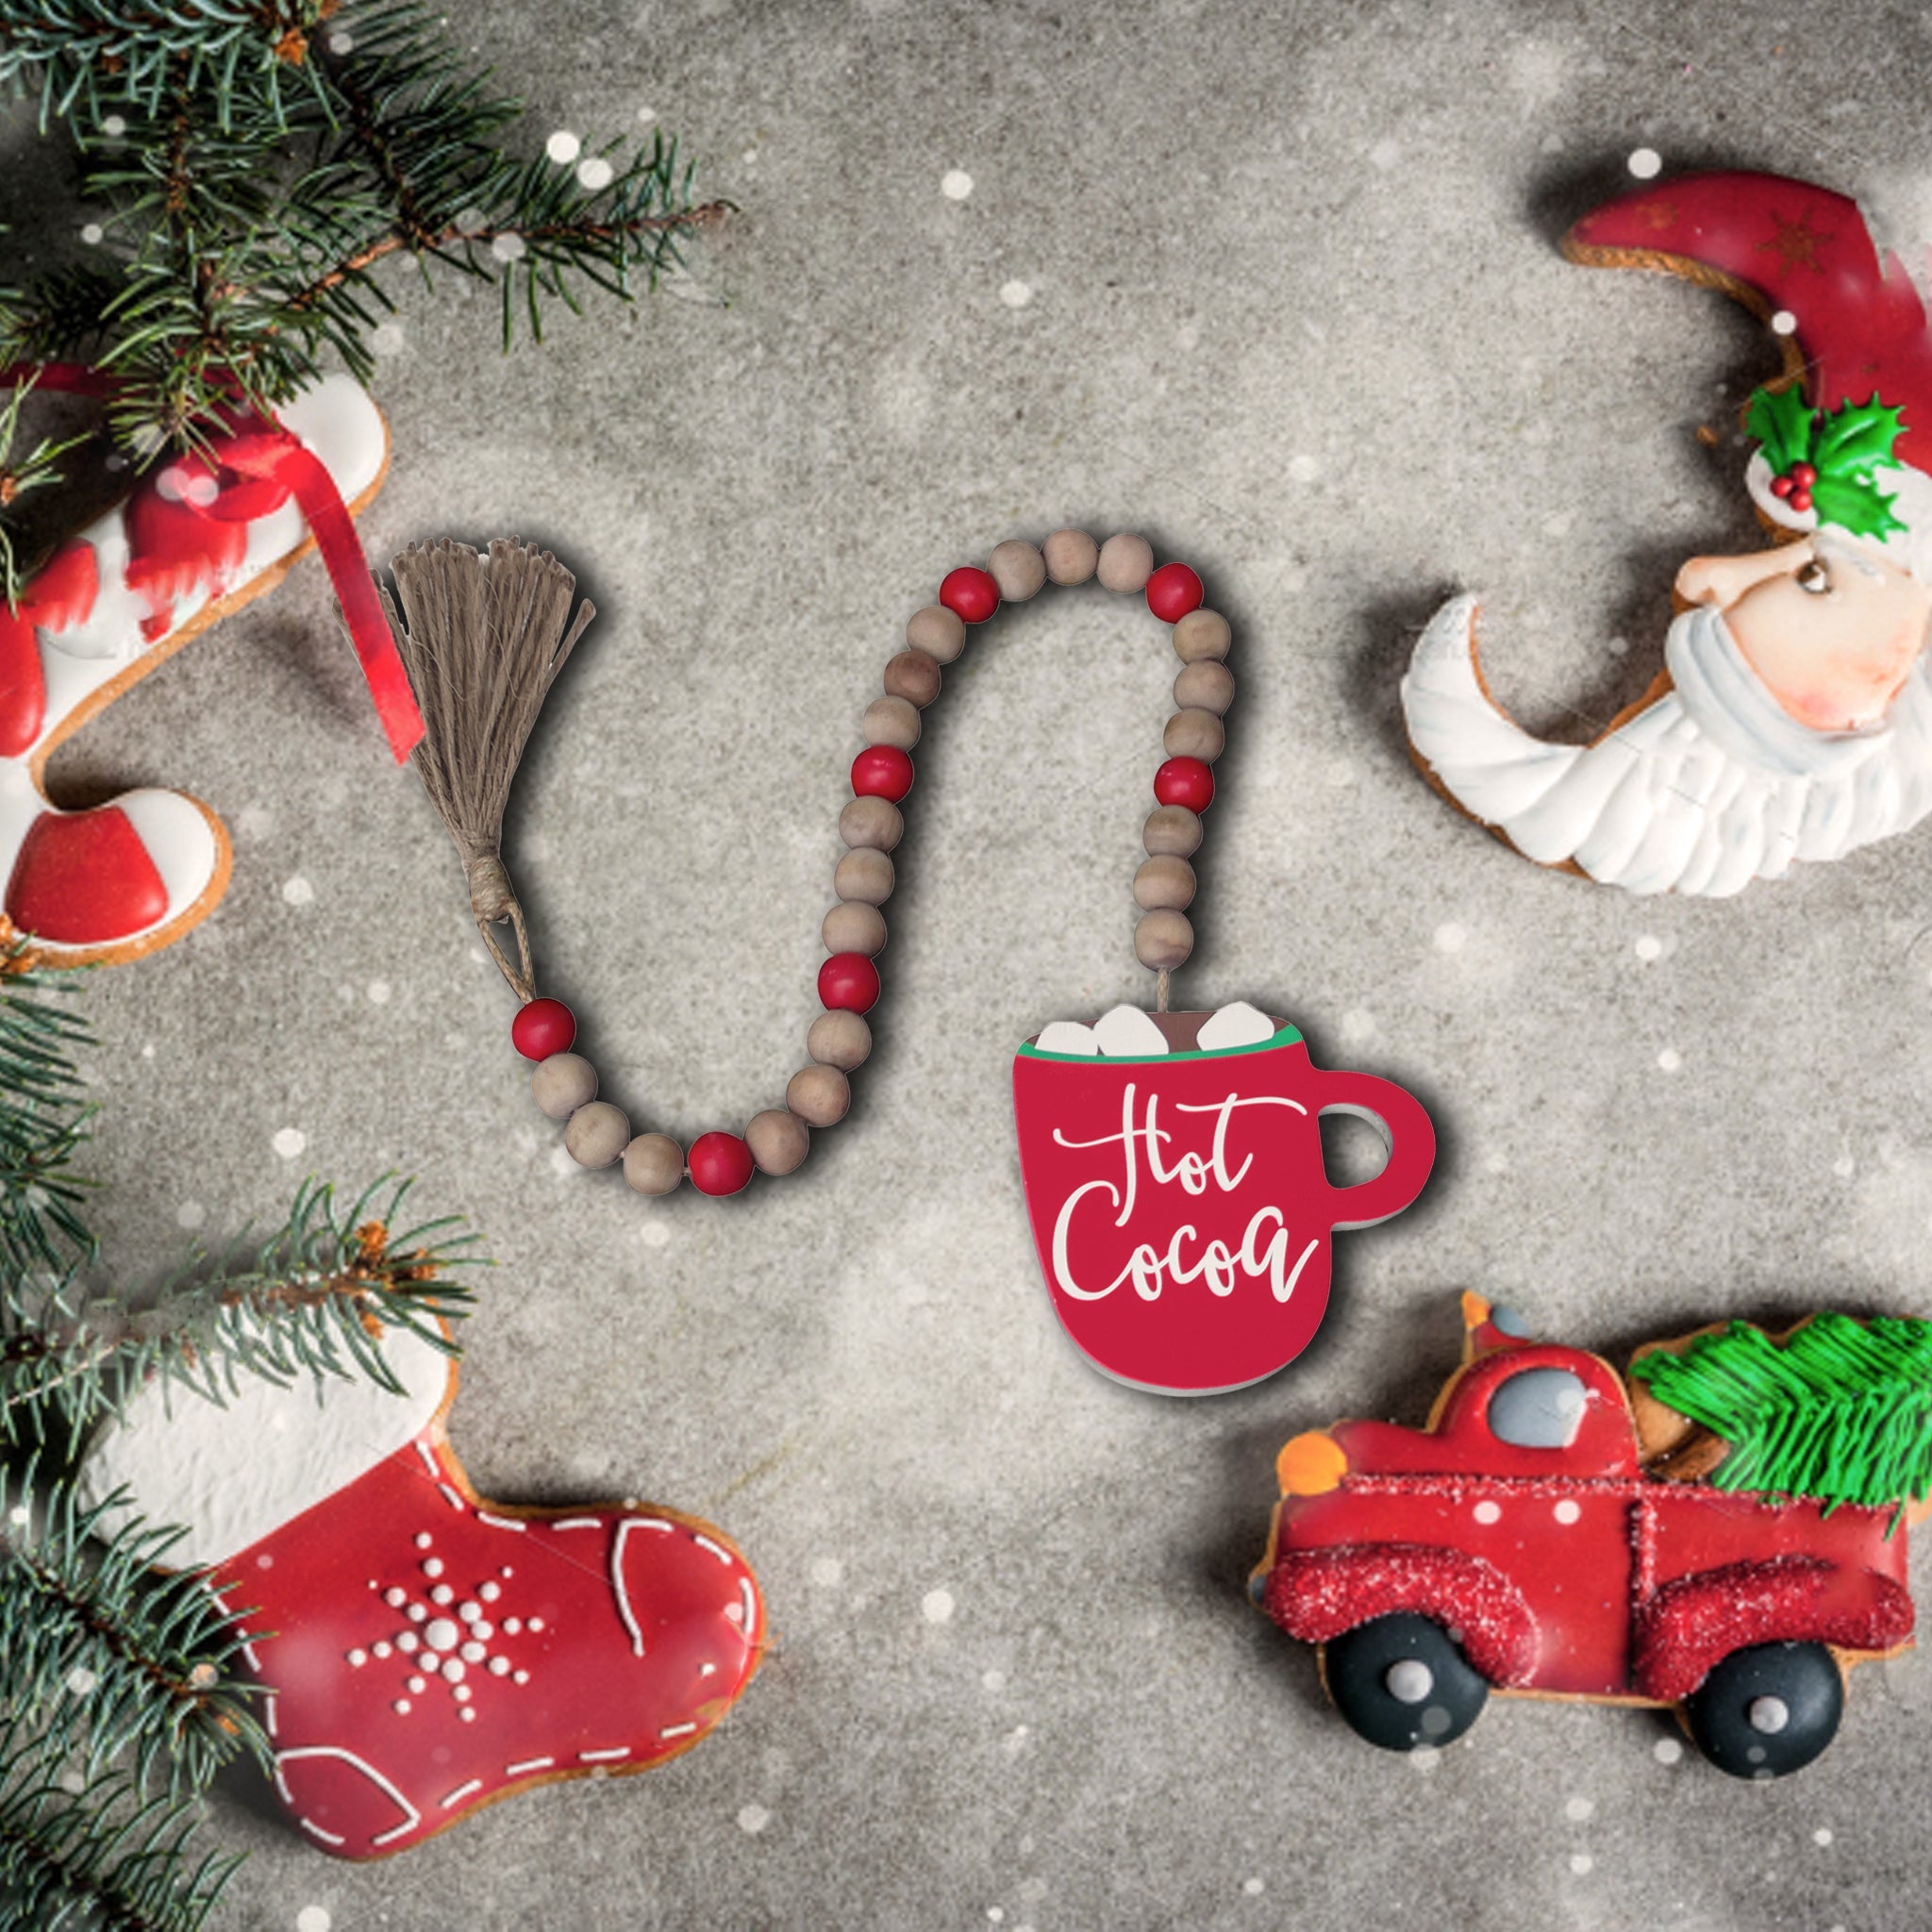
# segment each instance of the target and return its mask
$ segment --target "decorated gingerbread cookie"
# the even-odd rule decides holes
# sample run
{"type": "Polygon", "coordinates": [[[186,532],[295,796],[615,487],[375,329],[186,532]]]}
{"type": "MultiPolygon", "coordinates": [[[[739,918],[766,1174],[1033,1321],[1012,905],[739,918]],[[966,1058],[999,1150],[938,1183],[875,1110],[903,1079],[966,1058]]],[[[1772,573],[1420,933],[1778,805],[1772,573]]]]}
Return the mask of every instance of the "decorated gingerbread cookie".
{"type": "Polygon", "coordinates": [[[1445,605],[1420,641],[1401,691],[1410,744],[1424,772],[1454,802],[1531,858],[1635,891],[1725,896],[1804,861],[1829,860],[1913,826],[1932,807],[1932,698],[1924,656],[1932,611],[1932,341],[1917,289],[1897,258],[1880,255],[1855,203],[1824,189],[1765,175],[1701,174],[1644,188],[1587,216],[1569,232],[1564,253],[1584,264],[1657,269],[1726,292],[1770,322],[1784,355],[1783,377],[1750,399],[1744,426],[1757,444],[1743,480],[1774,544],[1743,558],[1696,558],[1679,571],[1663,670],[1645,697],[1588,745],[1541,741],[1516,725],[1491,697],[1477,658],[1473,596],[1445,605]]]}
{"type": "Polygon", "coordinates": [[[1718,1768],[1740,1777],[1777,1777],[1813,1761],[1837,1733],[1849,1666],[1907,1646],[1913,1634],[1905,1522],[1931,1488],[1932,1324],[1820,1315],[1781,1338],[1737,1323],[1639,1352],[1628,1384],[1599,1356],[1530,1340],[1509,1312],[1465,1294],[1465,1358],[1421,1429],[1354,1420],[1293,1438],[1276,1462],[1282,1495],[1253,1590],[1269,1616],[1292,1637],[1321,1645],[1324,1680],[1341,1715],[1368,1741],[1400,1751],[1448,1743],[1474,1724],[1491,1691],[1675,1707],[1695,1744],[1718,1768]]]}
{"type": "MultiPolygon", "coordinates": [[[[332,376],[282,409],[278,425],[239,424],[200,452],[158,462],[125,499],[57,551],[25,585],[14,610],[0,609],[0,867],[7,924],[33,939],[36,958],[55,966],[130,958],[169,944],[212,910],[225,888],[231,854],[225,827],[209,808],[187,793],[143,788],[86,809],[61,810],[46,797],[43,768],[58,746],[192,638],[278,581],[322,531],[334,561],[357,572],[373,619],[358,625],[358,643],[389,648],[349,520],[376,495],[387,466],[387,431],[376,407],[353,380],[332,376]]],[[[373,685],[400,756],[421,725],[399,665],[370,666],[373,685]]]]}
{"type": "Polygon", "coordinates": [[[636,1503],[564,1509],[510,1507],[479,1498],[444,1433],[457,1379],[454,1362],[421,1336],[392,1328],[377,1344],[401,1394],[365,1381],[301,1380],[286,1388],[248,1372],[224,1406],[176,1386],[149,1385],[91,1449],[78,1490],[85,1506],[119,1498],[149,1522],[187,1526],[171,1560],[208,1568],[209,1587],[251,1634],[245,1656],[264,1689],[258,1707],[274,1752],[275,1789],[299,1829],[314,1844],[343,1858],[376,1858],[420,1842],[485,1805],[542,1783],[644,1771],[693,1746],[716,1725],[750,1681],[765,1638],[760,1597],[750,1569],[722,1532],[674,1511],[636,1503]]]}

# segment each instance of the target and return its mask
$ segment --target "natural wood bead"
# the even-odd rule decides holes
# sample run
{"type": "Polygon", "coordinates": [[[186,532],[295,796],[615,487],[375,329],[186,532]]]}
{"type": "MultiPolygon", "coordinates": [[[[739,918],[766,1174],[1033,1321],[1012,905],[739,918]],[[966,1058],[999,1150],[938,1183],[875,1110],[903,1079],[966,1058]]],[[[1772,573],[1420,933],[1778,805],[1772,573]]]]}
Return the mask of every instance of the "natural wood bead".
{"type": "Polygon", "coordinates": [[[841,810],[839,824],[840,835],[847,847],[874,849],[889,852],[896,846],[903,835],[905,820],[895,804],[876,795],[853,798],[841,810]]]}
{"type": "Polygon", "coordinates": [[[1172,715],[1163,732],[1163,745],[1168,757],[1196,758],[1210,764],[1218,758],[1224,747],[1225,734],[1221,719],[1214,712],[1199,709],[1182,709],[1172,715]]]}
{"type": "Polygon", "coordinates": [[[744,1139],[758,1170],[770,1175],[788,1175],[801,1165],[808,1151],[809,1132],[804,1122],[786,1109],[769,1109],[757,1114],[746,1126],[744,1139]]]}
{"type": "Polygon", "coordinates": [[[871,958],[885,947],[887,936],[886,921],[875,906],[860,902],[841,902],[827,912],[822,924],[822,938],[826,950],[833,954],[858,953],[871,958]]]}
{"type": "Polygon", "coordinates": [[[808,1034],[808,1052],[816,1062],[845,1071],[856,1069],[869,1055],[873,1038],[868,1023],[858,1013],[841,1009],[824,1011],[812,1022],[808,1034]]]}
{"type": "Polygon", "coordinates": [[[896,882],[892,860],[885,854],[869,848],[861,848],[845,853],[835,867],[834,887],[840,900],[859,902],[873,906],[883,905],[890,897],[896,882]]]}
{"type": "Polygon", "coordinates": [[[1230,630],[1226,618],[1209,608],[1199,608],[1184,616],[1174,627],[1174,648],[1183,661],[1189,663],[1204,659],[1218,660],[1225,657],[1230,643],[1230,630]]]}
{"type": "Polygon", "coordinates": [[[1136,954],[1141,964],[1153,970],[1170,970],[1183,964],[1191,955],[1193,943],[1193,931],[1190,921],[1178,910],[1159,909],[1146,912],[1137,924],[1135,935],[1136,954]]]}
{"type": "Polygon", "coordinates": [[[810,1126],[827,1127],[835,1124],[844,1117],[850,1106],[850,1085],[845,1074],[837,1067],[816,1063],[794,1074],[786,1089],[786,1103],[789,1109],[810,1126]]]}
{"type": "Polygon", "coordinates": [[[1154,567],[1152,547],[1143,537],[1130,533],[1120,533],[1108,538],[1100,549],[1096,573],[1103,588],[1115,592],[1137,592],[1143,590],[1154,567]]]}
{"type": "Polygon", "coordinates": [[[685,1159],[683,1149],[674,1139],[659,1133],[649,1133],[632,1140],[623,1153],[624,1178],[632,1191],[650,1196],[665,1195],[677,1188],[684,1176],[685,1159]]]}
{"type": "Polygon", "coordinates": [[[1210,659],[1201,659],[1185,665],[1174,680],[1174,698],[1177,708],[1207,710],[1219,716],[1224,715],[1232,704],[1234,693],[1234,678],[1224,663],[1210,659]]]}
{"type": "Polygon", "coordinates": [[[888,695],[906,699],[916,707],[924,708],[937,697],[941,687],[942,674],[939,662],[924,650],[908,649],[896,654],[887,664],[883,675],[883,689],[888,695]]]}
{"type": "Polygon", "coordinates": [[[880,697],[868,706],[863,715],[861,728],[868,744],[891,746],[908,752],[919,742],[922,726],[918,709],[905,698],[888,695],[880,697]]]}
{"type": "Polygon", "coordinates": [[[1133,880],[1133,895],[1138,906],[1143,910],[1170,909],[1182,911],[1191,905],[1196,893],[1196,878],[1193,869],[1184,858],[1162,855],[1149,858],[1138,870],[1133,880]]]}
{"type": "Polygon", "coordinates": [[[1198,815],[1184,806],[1160,806],[1149,814],[1143,827],[1143,847],[1151,855],[1189,858],[1199,848],[1203,838],[1203,824],[1198,815]]]}
{"type": "Polygon", "coordinates": [[[1030,543],[1018,540],[1008,540],[995,546],[988,560],[987,569],[995,579],[1003,601],[1013,603],[1024,601],[1036,594],[1046,580],[1046,568],[1040,550],[1030,543]]]}
{"type": "Polygon", "coordinates": [[[958,658],[964,646],[966,628],[963,619],[955,611],[943,606],[934,605],[917,610],[907,624],[906,640],[908,644],[929,655],[942,665],[958,658]]]}
{"type": "Polygon", "coordinates": [[[572,1158],[586,1168],[605,1168],[621,1159],[631,1138],[629,1124],[624,1112],[610,1102],[593,1100],[573,1111],[565,1129],[564,1145],[572,1158]]]}
{"type": "Polygon", "coordinates": [[[1047,538],[1041,548],[1047,575],[1057,585],[1069,586],[1084,583],[1094,575],[1100,553],[1094,539],[1085,531],[1068,528],[1057,531],[1047,538]]]}
{"type": "Polygon", "coordinates": [[[581,1056],[568,1052],[550,1055],[532,1069],[531,1079],[532,1094],[540,1110],[552,1119],[567,1119],[578,1108],[595,1098],[598,1089],[598,1076],[592,1064],[581,1056]]]}

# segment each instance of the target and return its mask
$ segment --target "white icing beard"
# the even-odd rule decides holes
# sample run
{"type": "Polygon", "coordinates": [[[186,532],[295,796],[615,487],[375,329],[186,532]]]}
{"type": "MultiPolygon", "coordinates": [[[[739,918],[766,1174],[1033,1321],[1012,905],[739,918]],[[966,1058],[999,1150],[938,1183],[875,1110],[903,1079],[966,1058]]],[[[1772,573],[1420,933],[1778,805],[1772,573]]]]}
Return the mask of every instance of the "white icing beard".
{"type": "Polygon", "coordinates": [[[1794,859],[1827,860],[1907,828],[1932,809],[1932,686],[1916,664],[1880,728],[1860,734],[1816,732],[1790,718],[1739,652],[1719,612],[1694,608],[1674,622],[1665,648],[1674,688],[1589,747],[1548,743],[1533,738],[1494,708],[1477,682],[1474,644],[1474,600],[1464,596],[1442,608],[1419,642],[1401,691],[1411,742],[1450,794],[1477,819],[1501,830],[1525,855],[1547,865],[1572,861],[1591,877],[1634,891],[1727,897],[1757,877],[1781,877],[1794,859]]]}

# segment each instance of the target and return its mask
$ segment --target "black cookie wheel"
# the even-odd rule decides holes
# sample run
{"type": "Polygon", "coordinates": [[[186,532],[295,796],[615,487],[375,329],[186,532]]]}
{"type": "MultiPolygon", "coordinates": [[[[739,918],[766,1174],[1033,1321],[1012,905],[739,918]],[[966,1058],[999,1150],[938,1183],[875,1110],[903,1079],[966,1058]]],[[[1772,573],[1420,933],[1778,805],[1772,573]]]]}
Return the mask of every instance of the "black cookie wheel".
{"type": "Polygon", "coordinates": [[[1400,1751],[1444,1744],[1463,1735],[1481,1714],[1491,1688],[1438,1624],[1416,1614],[1397,1613],[1377,1618],[1330,1641],[1324,1648],[1321,1666],[1328,1693],[1342,1717],[1361,1738],[1382,1748],[1400,1751]]]}
{"type": "Polygon", "coordinates": [[[1692,1740],[1710,1763],[1732,1776],[1754,1779],[1781,1777],[1804,1768],[1824,1751],[1837,1733],[1843,1707],[1843,1673],[1826,1646],[1813,1642],[1777,1642],[1744,1648],[1722,1659],[1684,1704],[1692,1740]]]}

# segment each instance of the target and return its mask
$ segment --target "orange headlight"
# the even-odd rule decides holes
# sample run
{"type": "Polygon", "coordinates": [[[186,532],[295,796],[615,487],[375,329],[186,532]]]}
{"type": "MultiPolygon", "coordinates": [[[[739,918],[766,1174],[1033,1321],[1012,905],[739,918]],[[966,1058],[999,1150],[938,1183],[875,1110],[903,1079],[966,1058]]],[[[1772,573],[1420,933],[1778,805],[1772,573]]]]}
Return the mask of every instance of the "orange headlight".
{"type": "Polygon", "coordinates": [[[1280,1450],[1276,1465],[1278,1480],[1284,1496],[1315,1496],[1336,1490],[1348,1469],[1347,1458],[1340,1444],[1324,1431],[1309,1431],[1293,1438],[1280,1450]]]}

